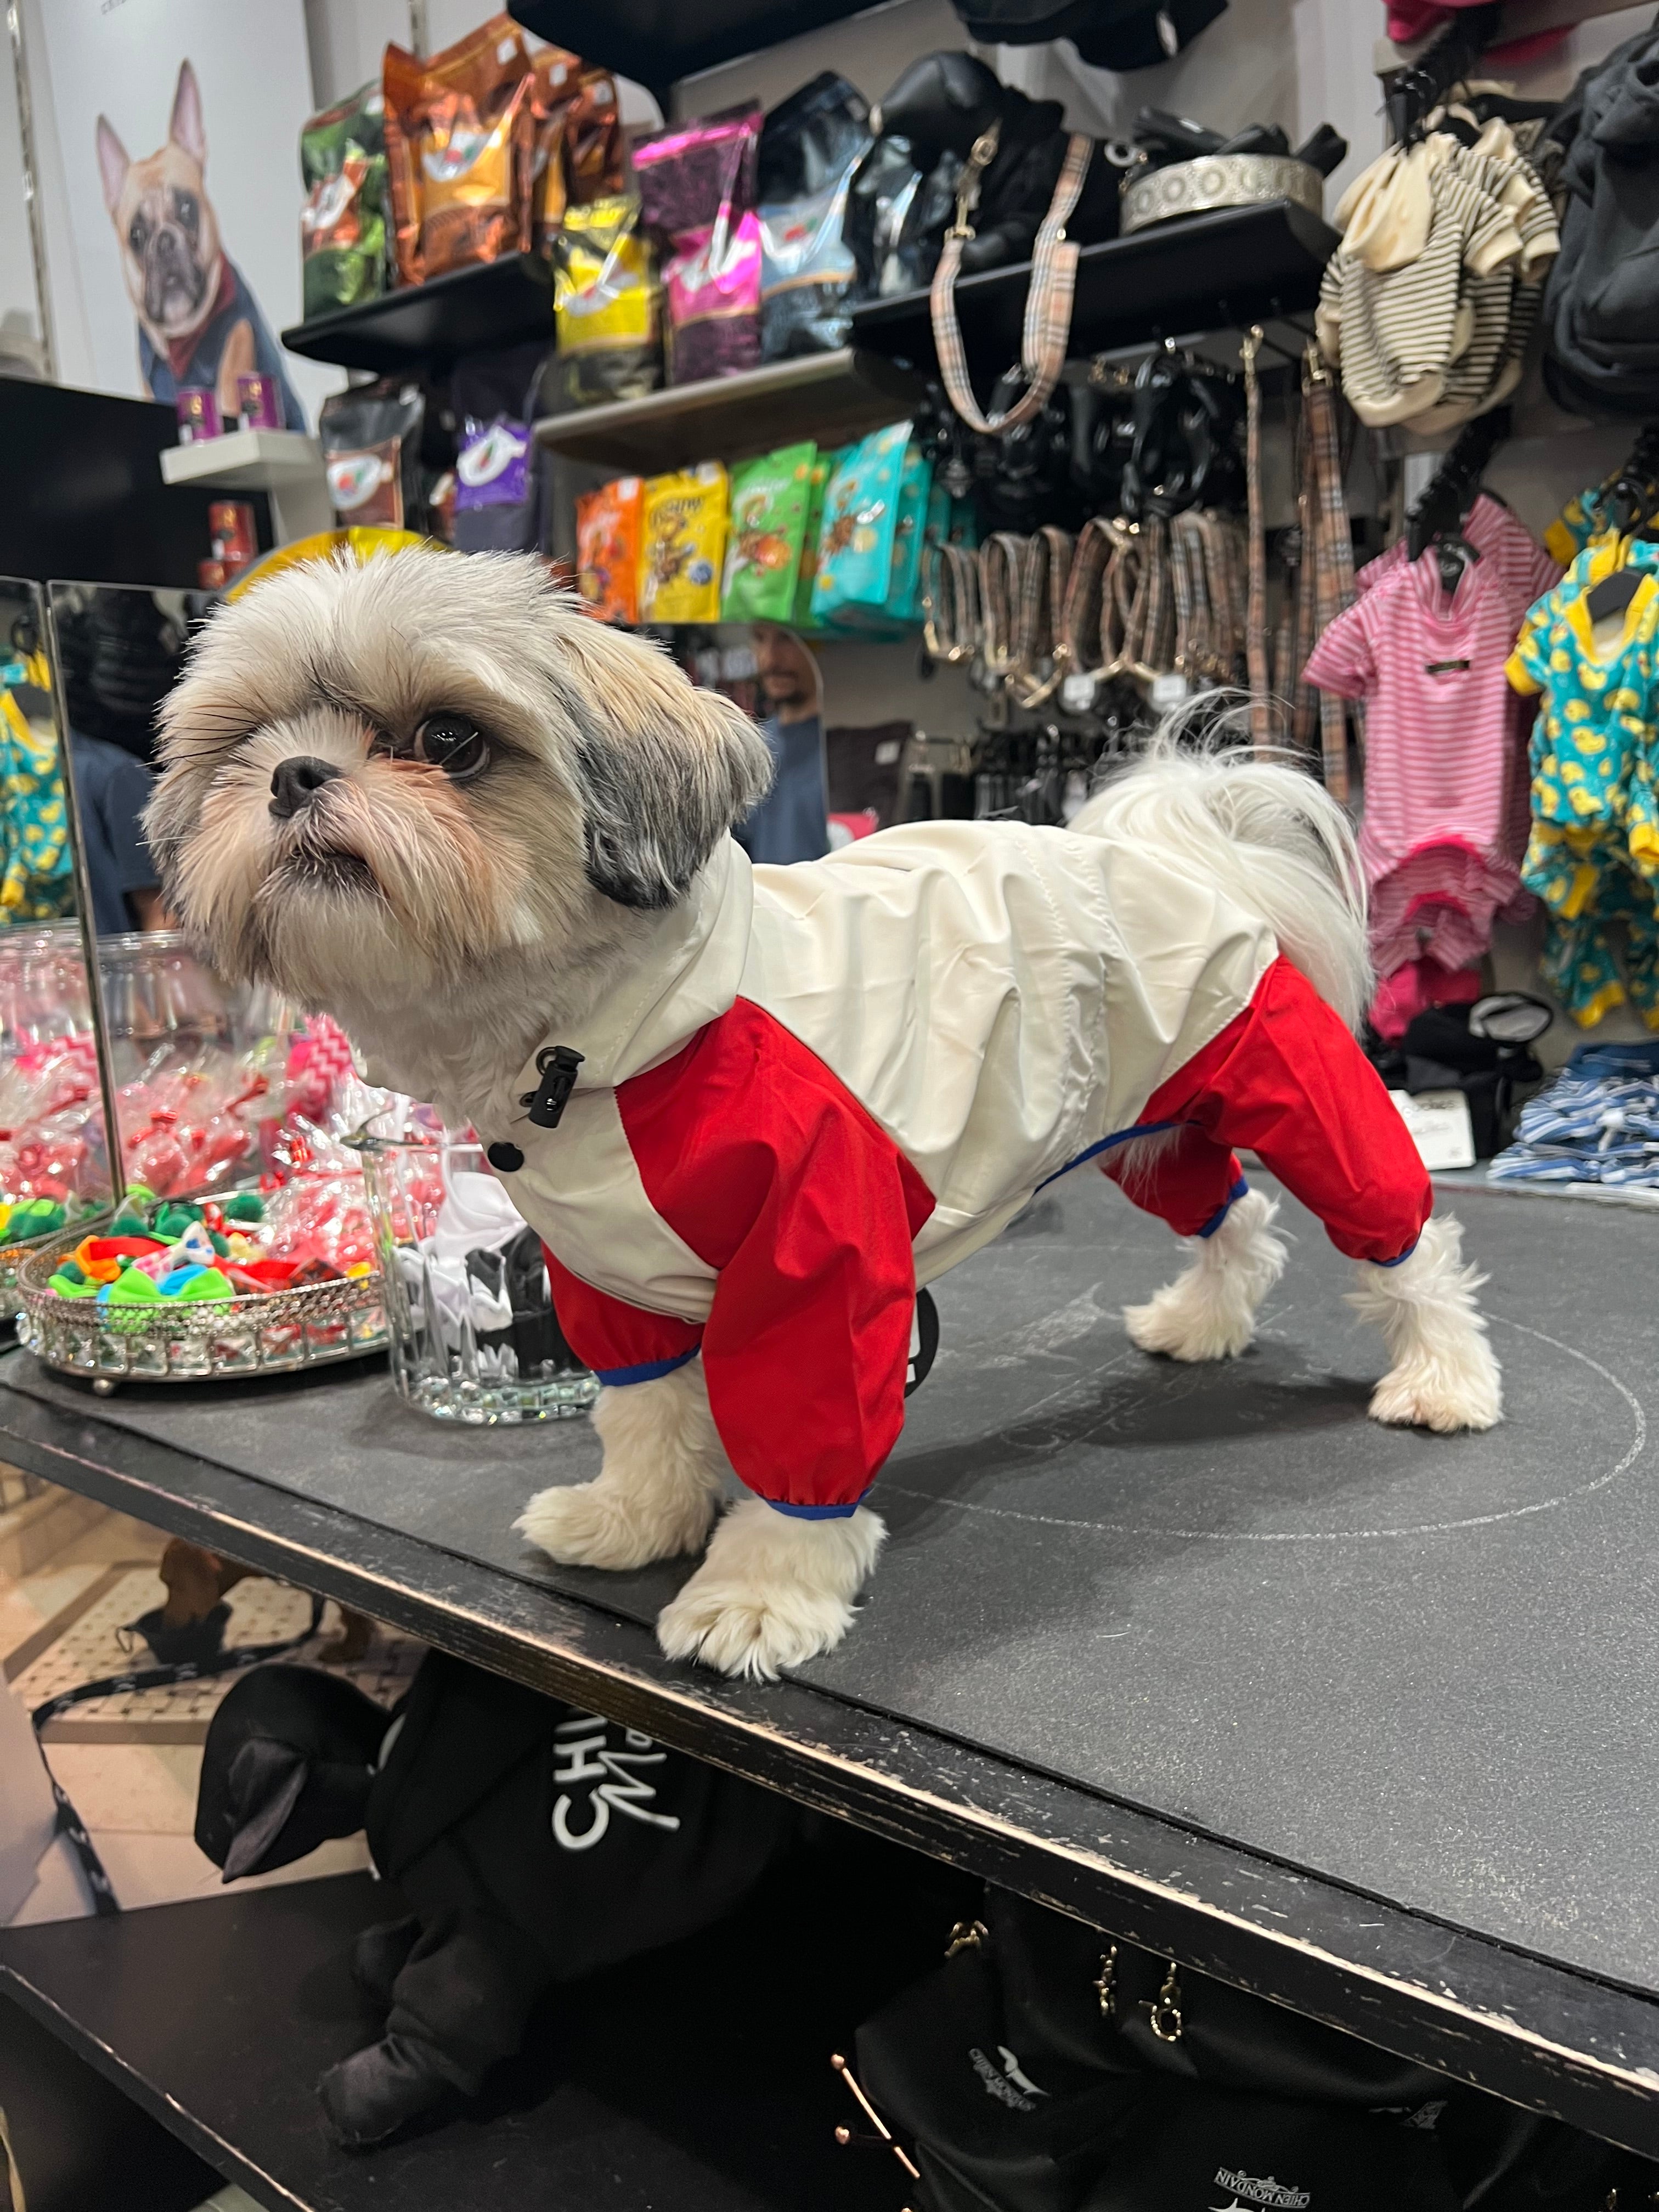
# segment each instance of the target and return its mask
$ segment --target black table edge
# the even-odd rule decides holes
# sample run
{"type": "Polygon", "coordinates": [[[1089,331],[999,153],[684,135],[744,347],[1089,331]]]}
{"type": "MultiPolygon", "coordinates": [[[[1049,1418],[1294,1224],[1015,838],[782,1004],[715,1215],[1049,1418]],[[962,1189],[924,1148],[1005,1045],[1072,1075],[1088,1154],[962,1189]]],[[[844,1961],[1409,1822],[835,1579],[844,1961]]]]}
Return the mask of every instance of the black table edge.
{"type": "Polygon", "coordinates": [[[459,1656],[642,1729],[668,1745],[997,1883],[1407,2057],[1650,2155],[1659,2155],[1659,1996],[1610,1983],[1268,1859],[1036,1771],[860,1707],[796,1680],[756,1689],[666,1662],[647,1629],[522,1578],[167,1446],[0,1388],[0,1449],[23,1470],[361,1610],[459,1656]]]}
{"type": "Polygon", "coordinates": [[[149,2082],[140,2068],[84,2027],[12,1966],[0,1960],[0,1996],[8,1997],[224,2178],[239,2185],[269,2212],[312,2212],[312,2208],[191,2114],[183,2105],[149,2082]]]}

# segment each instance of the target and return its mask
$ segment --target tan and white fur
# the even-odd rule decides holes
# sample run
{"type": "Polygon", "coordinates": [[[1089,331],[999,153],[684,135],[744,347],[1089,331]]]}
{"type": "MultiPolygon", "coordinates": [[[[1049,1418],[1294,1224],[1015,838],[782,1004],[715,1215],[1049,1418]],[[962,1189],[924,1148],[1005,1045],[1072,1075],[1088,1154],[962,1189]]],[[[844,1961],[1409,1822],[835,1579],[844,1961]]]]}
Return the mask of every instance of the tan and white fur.
{"type": "MultiPolygon", "coordinates": [[[[580,1029],[636,955],[652,915],[678,902],[712,849],[766,787],[769,758],[755,726],[720,696],[693,689],[660,652],[593,622],[527,557],[416,554],[292,568],[215,617],[162,712],[164,771],[147,823],[169,901],[222,975],[258,979],[337,1018],[385,1080],[437,1104],[454,1125],[507,1126],[520,1069],[542,1038],[580,1029]],[[458,723],[478,735],[485,765],[461,776],[421,759],[458,723]]],[[[664,1650],[733,1673],[769,1677],[838,1643],[885,1534],[874,1512],[819,1522],[786,1517],[748,1497],[715,1520],[729,1473],[696,1361],[666,1376],[602,1393],[592,1417],[605,1450],[598,1479],[532,1498],[519,1527],[556,1559],[619,1570],[697,1550],[714,1528],[705,1560],[658,1623],[664,1650]]],[[[1091,803],[1079,828],[1119,826],[1201,860],[1235,903],[1268,921],[1284,951],[1350,1020],[1364,1002],[1363,905],[1346,821],[1310,777],[1285,768],[1177,759],[1167,746],[1091,803]]],[[[1393,1363],[1371,1405],[1377,1419],[1443,1429],[1488,1426],[1500,1413],[1498,1377],[1451,1222],[1436,1221],[1411,1260],[1391,1270],[1364,1267],[1356,1304],[1382,1329],[1393,1363]]],[[[1243,1204],[1180,1279],[1127,1317],[1136,1342],[1186,1360],[1237,1355],[1285,1258],[1266,1199],[1243,1204]]]]}

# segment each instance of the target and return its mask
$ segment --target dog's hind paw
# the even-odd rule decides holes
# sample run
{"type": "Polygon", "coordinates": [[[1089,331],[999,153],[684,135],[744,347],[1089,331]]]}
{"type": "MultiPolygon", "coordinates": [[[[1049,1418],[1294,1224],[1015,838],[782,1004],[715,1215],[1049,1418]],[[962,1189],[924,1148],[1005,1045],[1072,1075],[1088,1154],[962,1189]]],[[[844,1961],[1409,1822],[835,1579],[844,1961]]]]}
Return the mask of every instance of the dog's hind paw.
{"type": "Polygon", "coordinates": [[[1385,1425],[1422,1427],[1441,1434],[1490,1430],[1502,1418],[1502,1388],[1497,1364],[1488,1354],[1484,1363],[1477,1358],[1468,1360],[1465,1371],[1453,1376],[1443,1368],[1415,1362],[1401,1365],[1384,1376],[1374,1391],[1369,1407],[1370,1417],[1385,1425]]]}
{"type": "Polygon", "coordinates": [[[717,1501],[709,1492],[690,1492],[659,1499],[643,1499],[602,1475],[588,1484],[550,1487],[532,1497],[514,1525],[517,1531],[556,1562],[615,1571],[632,1569],[699,1549],[706,1538],[717,1501]]]}

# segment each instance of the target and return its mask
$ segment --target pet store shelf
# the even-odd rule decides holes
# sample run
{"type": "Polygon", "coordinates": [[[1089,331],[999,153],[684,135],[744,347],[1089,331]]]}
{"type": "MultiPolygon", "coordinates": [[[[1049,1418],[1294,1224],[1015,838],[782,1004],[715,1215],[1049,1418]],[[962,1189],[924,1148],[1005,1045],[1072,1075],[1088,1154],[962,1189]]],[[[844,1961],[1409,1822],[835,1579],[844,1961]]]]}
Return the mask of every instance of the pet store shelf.
{"type": "Polygon", "coordinates": [[[418,286],[406,288],[292,327],[281,334],[283,347],[304,357],[385,374],[422,369],[438,375],[463,354],[552,336],[554,327],[550,266],[544,257],[526,253],[459,270],[418,286]]]}
{"type": "MultiPolygon", "coordinates": [[[[1216,210],[1173,219],[1140,233],[1082,248],[1079,262],[1069,352],[1078,356],[1207,330],[1229,329],[1308,311],[1316,303],[1322,270],[1338,242],[1337,234],[1320,218],[1289,201],[1273,201],[1255,207],[1216,210]]],[[[1020,264],[963,278],[956,288],[958,316],[971,368],[987,383],[1018,359],[1030,264],[1020,264]]],[[[864,305],[854,313],[854,344],[931,374],[937,367],[927,291],[864,305]]]]}
{"type": "Polygon", "coordinates": [[[676,2212],[849,2212],[902,2199],[872,2160],[837,2149],[833,2128],[854,2114],[828,2062],[865,2014],[926,1965],[899,1911],[866,1900],[825,1944],[798,1900],[763,1890],[733,1919],[702,1937],[588,1979],[549,2004],[526,2052],[497,2073],[481,2106],[367,2156],[333,2149],[322,2131],[314,2087],[319,2075],[378,2032],[349,1976],[351,1943],[361,1930],[404,1909],[386,1886],[358,1874],[0,1933],[0,2002],[13,2001],[216,2169],[276,2212],[431,2212],[458,2205],[673,2206],[676,2212]]]}
{"type": "Polygon", "coordinates": [[[272,501],[274,530],[278,543],[332,528],[334,517],[319,447],[315,439],[293,431],[246,429],[162,449],[161,475],[169,485],[191,484],[231,492],[264,491],[272,501]]]}
{"type": "Polygon", "coordinates": [[[542,421],[536,428],[539,444],[570,459],[647,474],[678,468],[697,458],[736,459],[810,437],[824,445],[842,443],[902,416],[921,396],[921,380],[885,358],[848,349],[771,364],[742,374],[662,390],[639,400],[591,408],[542,421]]]}

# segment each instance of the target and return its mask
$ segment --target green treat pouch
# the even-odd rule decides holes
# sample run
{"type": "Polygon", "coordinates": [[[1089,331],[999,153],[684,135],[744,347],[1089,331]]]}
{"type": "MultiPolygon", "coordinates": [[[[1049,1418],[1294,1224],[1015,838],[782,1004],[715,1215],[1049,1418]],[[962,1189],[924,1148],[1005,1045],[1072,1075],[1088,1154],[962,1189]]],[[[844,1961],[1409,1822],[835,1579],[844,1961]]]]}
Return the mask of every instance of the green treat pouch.
{"type": "Polygon", "coordinates": [[[787,623],[793,614],[817,456],[817,446],[808,442],[781,449],[733,468],[731,478],[729,534],[722,591],[721,619],[787,623]]]}
{"type": "Polygon", "coordinates": [[[876,639],[897,640],[919,625],[921,619],[921,568],[927,521],[933,483],[933,465],[915,442],[906,447],[899,479],[891,557],[886,597],[880,607],[848,604],[832,618],[836,629],[876,639]]]}
{"type": "Polygon", "coordinates": [[[255,1191],[242,1191],[231,1194],[222,1204],[222,1213],[225,1219],[240,1223],[258,1223],[264,1221],[265,1212],[263,1198],[255,1191]]]}
{"type": "Polygon", "coordinates": [[[898,518],[899,493],[911,427],[907,421],[877,431],[849,450],[837,467],[827,487],[811,609],[813,620],[836,625],[846,608],[884,608],[888,596],[898,518]]]}
{"type": "Polygon", "coordinates": [[[809,477],[807,504],[801,551],[790,619],[793,626],[804,631],[815,627],[811,612],[811,596],[817,573],[824,501],[829,480],[850,448],[828,453],[818,451],[809,477]]]}
{"type": "Polygon", "coordinates": [[[301,167],[307,196],[301,217],[303,316],[308,320],[379,295],[386,288],[388,173],[384,129],[384,99],[380,82],[376,79],[307,123],[301,134],[301,167]]]}

